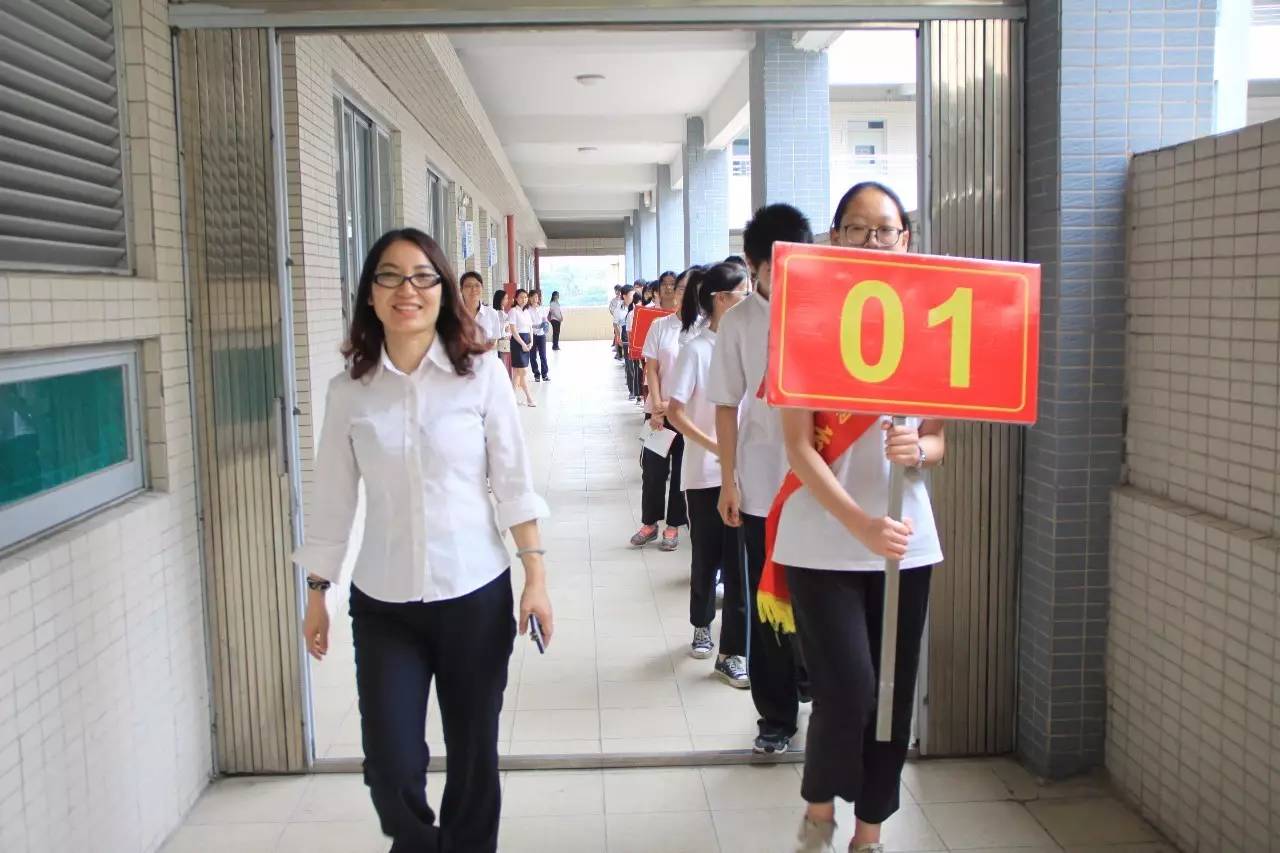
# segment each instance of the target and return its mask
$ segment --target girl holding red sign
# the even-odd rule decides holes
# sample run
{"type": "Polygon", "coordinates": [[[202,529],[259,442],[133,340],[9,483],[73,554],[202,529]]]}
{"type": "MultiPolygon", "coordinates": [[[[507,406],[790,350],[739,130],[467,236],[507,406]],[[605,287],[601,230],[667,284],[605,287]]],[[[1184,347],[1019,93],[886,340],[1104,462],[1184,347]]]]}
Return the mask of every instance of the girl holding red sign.
{"type": "Polygon", "coordinates": [[[690,621],[694,631],[690,654],[697,659],[710,657],[715,648],[710,635],[716,608],[716,573],[721,571],[725,588],[719,652],[714,668],[715,675],[734,687],[745,690],[751,686],[747,671],[746,616],[743,571],[736,531],[726,526],[717,509],[721,480],[715,424],[715,405],[706,398],[708,376],[719,323],[726,312],[750,294],[747,270],[727,263],[712,267],[699,282],[689,282],[679,314],[682,331],[695,335],[682,346],[667,385],[667,419],[687,440],[680,479],[688,509],[692,552],[690,579],[690,621]]]}
{"type": "MultiPolygon", "coordinates": [[[[907,752],[921,641],[926,618],[931,570],[942,558],[927,487],[918,471],[938,464],[946,451],[942,421],[910,419],[901,427],[880,416],[787,409],[781,415],[790,472],[770,512],[771,559],[761,583],[761,611],[783,630],[798,631],[809,673],[814,704],[808,735],[802,795],[808,803],[796,853],[833,853],[835,797],[854,803],[857,822],[849,850],[859,853],[882,853],[881,824],[898,809],[901,774],[907,752]],[[886,558],[899,560],[901,573],[891,741],[879,743],[874,735],[886,558]],[[894,465],[908,467],[901,522],[886,516],[891,472],[894,465]]],[[[839,203],[830,233],[832,245],[905,253],[910,245],[910,224],[903,204],[888,187],[869,181],[852,188],[839,203]]]]}

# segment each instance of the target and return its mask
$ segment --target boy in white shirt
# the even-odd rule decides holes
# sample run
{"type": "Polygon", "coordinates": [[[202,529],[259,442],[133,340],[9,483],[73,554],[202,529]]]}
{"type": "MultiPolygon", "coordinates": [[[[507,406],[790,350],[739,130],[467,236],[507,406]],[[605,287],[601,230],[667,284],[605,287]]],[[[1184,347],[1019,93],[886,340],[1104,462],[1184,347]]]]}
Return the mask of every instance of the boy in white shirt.
{"type": "Polygon", "coordinates": [[[770,318],[769,305],[772,248],[775,241],[813,243],[811,225],[800,211],[786,204],[775,204],[759,209],[743,231],[744,247],[756,292],[727,313],[721,322],[709,373],[707,398],[717,406],[716,423],[722,477],[719,507],[726,526],[741,527],[747,553],[749,586],[746,590],[751,622],[751,651],[748,662],[753,700],[760,716],[754,748],[757,753],[786,752],[797,729],[800,681],[792,643],[760,621],[756,606],[756,596],[765,561],[766,516],[788,470],[779,413],[768,406],[761,393],[767,366],[770,318]]]}

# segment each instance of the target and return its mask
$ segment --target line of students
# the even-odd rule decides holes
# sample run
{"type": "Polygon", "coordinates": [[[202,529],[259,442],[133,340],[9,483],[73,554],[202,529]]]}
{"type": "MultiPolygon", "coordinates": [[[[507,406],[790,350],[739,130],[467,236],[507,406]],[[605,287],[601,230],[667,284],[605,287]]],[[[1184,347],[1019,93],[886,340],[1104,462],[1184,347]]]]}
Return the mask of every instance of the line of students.
{"type": "MultiPolygon", "coordinates": [[[[759,718],[755,752],[777,754],[789,750],[804,693],[813,694],[802,795],[808,805],[798,833],[796,853],[834,853],[834,798],[854,801],[857,823],[849,849],[858,853],[882,853],[881,824],[897,810],[901,774],[909,742],[912,708],[932,567],[943,559],[922,470],[940,463],[946,451],[942,422],[916,419],[896,427],[888,418],[773,409],[765,400],[774,242],[813,242],[811,225],[797,209],[777,203],[759,210],[743,232],[751,284],[728,264],[686,271],[669,290],[682,292],[680,314],[655,322],[645,341],[646,396],[628,365],[628,391],[645,400],[651,426],[676,430],[684,458],[643,459],[644,525],[631,542],[638,547],[657,539],[657,525],[666,515],[662,544],[673,551],[687,503],[693,544],[690,591],[691,655],[710,658],[715,575],[725,581],[724,615],[716,673],[734,686],[750,687],[759,718]],[[902,575],[891,741],[878,743],[874,730],[883,603],[883,563],[889,557],[900,560],[902,575]],[[889,479],[894,464],[908,469],[903,521],[886,518],[889,479]],[[762,621],[757,600],[763,583],[792,615],[776,626],[762,621]],[[731,669],[748,649],[745,675],[731,669]],[[678,503],[668,479],[680,479],[678,503]]],[[[838,206],[829,231],[832,245],[908,252],[911,234],[908,214],[893,190],[873,181],[851,187],[838,206]]],[[[614,308],[616,357],[624,358],[637,296],[635,287],[620,289],[614,308]]]]}
{"type": "Polygon", "coordinates": [[[517,392],[523,392],[526,404],[537,407],[528,386],[528,372],[531,367],[535,382],[550,382],[547,342],[548,332],[554,332],[554,349],[558,350],[563,313],[559,303],[559,291],[553,292],[549,305],[542,305],[542,291],[519,289],[512,296],[502,289],[494,292],[492,306],[483,303],[484,282],[479,272],[469,271],[460,276],[460,286],[465,305],[475,320],[483,341],[504,363],[511,375],[513,387],[517,392]]]}

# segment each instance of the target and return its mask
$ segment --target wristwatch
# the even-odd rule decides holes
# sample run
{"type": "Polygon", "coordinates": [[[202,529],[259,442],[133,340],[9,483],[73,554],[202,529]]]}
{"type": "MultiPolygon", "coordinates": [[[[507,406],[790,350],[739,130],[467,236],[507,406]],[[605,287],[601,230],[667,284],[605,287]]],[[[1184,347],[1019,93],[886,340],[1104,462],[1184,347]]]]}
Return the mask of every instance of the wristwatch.
{"type": "Polygon", "coordinates": [[[922,443],[917,443],[918,451],[918,460],[915,467],[918,469],[923,469],[927,461],[927,455],[922,443]]]}

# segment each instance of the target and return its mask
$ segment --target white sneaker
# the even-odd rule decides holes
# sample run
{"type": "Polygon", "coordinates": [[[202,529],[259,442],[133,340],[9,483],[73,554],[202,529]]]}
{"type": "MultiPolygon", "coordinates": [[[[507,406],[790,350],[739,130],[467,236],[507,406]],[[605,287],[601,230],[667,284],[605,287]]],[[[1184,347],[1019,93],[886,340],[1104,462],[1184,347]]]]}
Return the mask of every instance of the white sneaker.
{"type": "Polygon", "coordinates": [[[700,627],[694,629],[694,634],[690,649],[690,656],[696,659],[705,659],[711,656],[715,647],[709,627],[700,627]]]}
{"type": "Polygon", "coordinates": [[[836,826],[835,821],[818,823],[804,817],[797,835],[797,844],[794,853],[835,853],[833,839],[836,826]]]}

